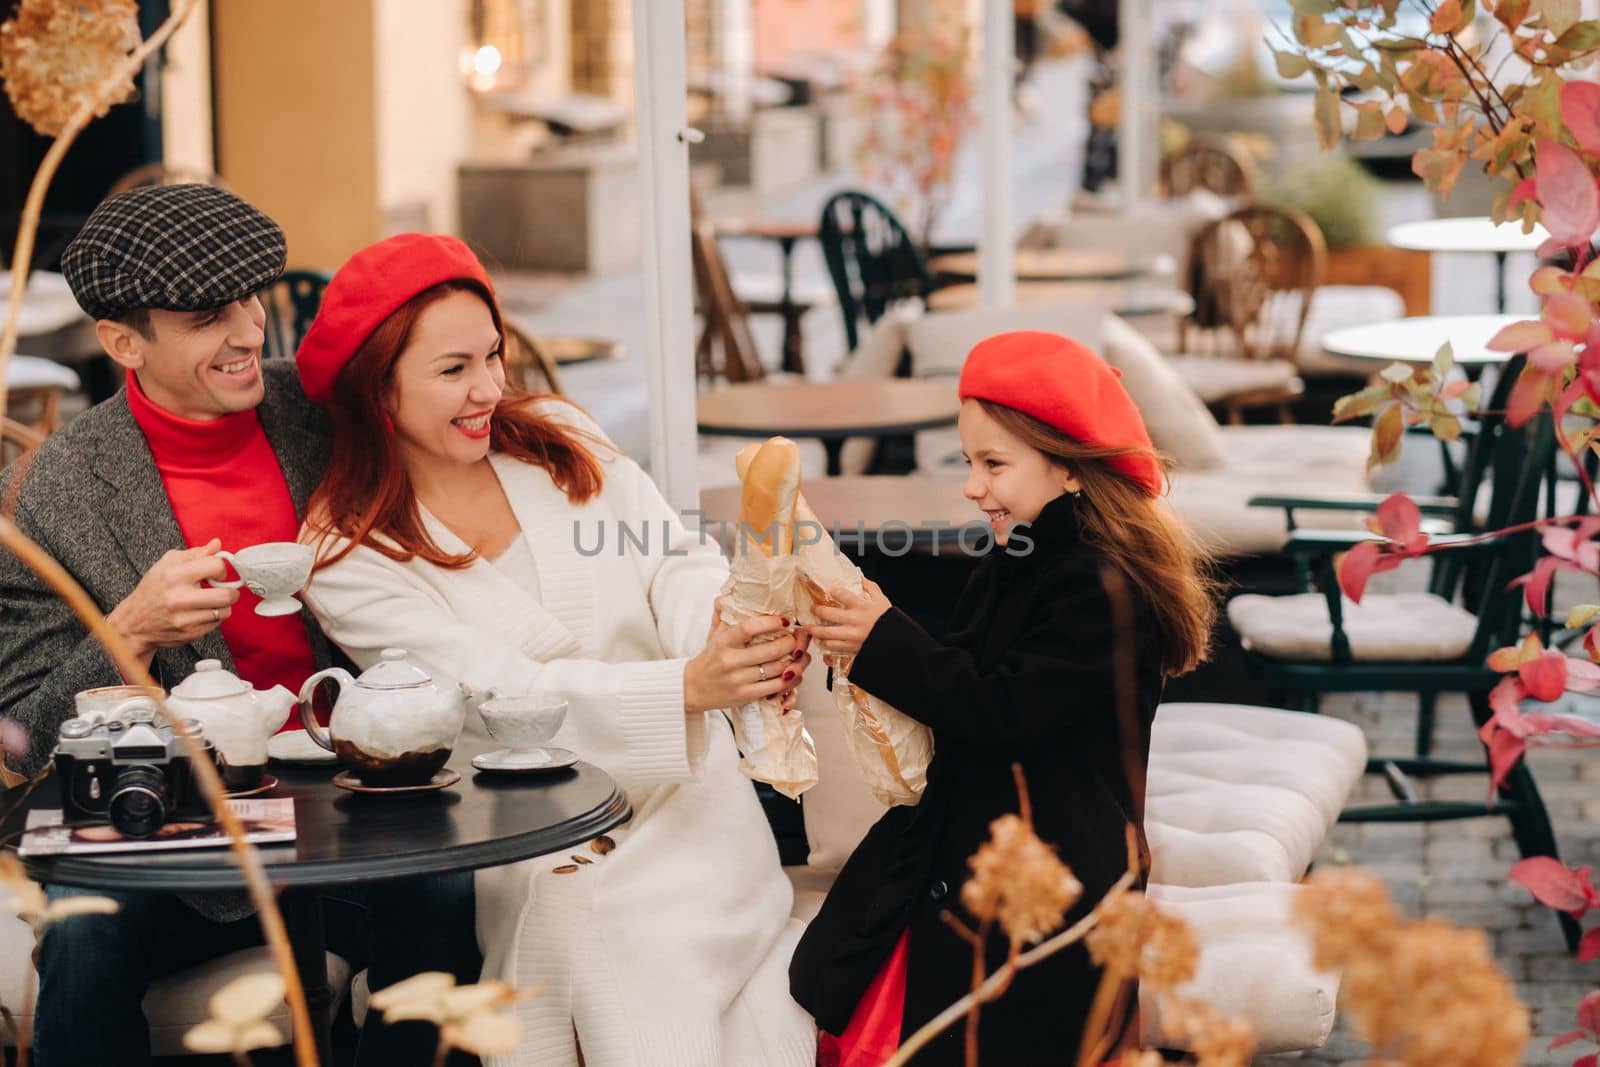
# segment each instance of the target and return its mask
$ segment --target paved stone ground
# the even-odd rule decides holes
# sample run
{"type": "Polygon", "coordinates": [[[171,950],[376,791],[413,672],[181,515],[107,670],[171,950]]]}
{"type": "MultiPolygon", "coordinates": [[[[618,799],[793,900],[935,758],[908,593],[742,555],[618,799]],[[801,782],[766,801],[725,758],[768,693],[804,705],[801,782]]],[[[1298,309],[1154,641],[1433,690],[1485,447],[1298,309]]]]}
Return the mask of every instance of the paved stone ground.
{"type": "MultiPolygon", "coordinates": [[[[1485,929],[1493,943],[1496,959],[1533,1013],[1534,1034],[1525,1059],[1529,1065],[1566,1064],[1590,1049],[1575,1046],[1551,1052],[1545,1050],[1552,1037],[1571,1028],[1579,999],[1600,986],[1600,962],[1580,966],[1567,952],[1553,913],[1533,903],[1525,890],[1508,882],[1505,872],[1519,858],[1504,818],[1414,825],[1338,825],[1318,856],[1317,864],[1355,863],[1387,879],[1394,899],[1408,917],[1432,917],[1485,929]]],[[[1529,757],[1557,833],[1563,860],[1571,864],[1600,864],[1600,750],[1541,750],[1529,757]]],[[[1407,753],[1414,743],[1414,698],[1396,694],[1343,694],[1325,699],[1324,712],[1362,726],[1372,752],[1407,753]]],[[[1445,757],[1480,758],[1481,752],[1464,698],[1440,699],[1435,749],[1445,757]]],[[[1343,1017],[1325,1048],[1305,1055],[1301,1062],[1323,1066],[1363,1063],[1367,1051],[1343,1017]]],[[[1418,792],[1440,799],[1473,799],[1485,796],[1483,779],[1467,776],[1426,785],[1418,792]]],[[[1390,799],[1380,779],[1367,778],[1358,787],[1352,803],[1390,799]]]]}

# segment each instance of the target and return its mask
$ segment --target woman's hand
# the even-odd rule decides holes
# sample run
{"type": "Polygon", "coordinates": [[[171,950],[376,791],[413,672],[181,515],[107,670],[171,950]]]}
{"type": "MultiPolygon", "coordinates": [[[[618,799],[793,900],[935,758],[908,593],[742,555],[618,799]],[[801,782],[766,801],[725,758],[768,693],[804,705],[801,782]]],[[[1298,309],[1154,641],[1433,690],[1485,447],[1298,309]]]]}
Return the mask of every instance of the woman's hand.
{"type": "Polygon", "coordinates": [[[809,628],[825,652],[830,666],[834,657],[852,655],[858,652],[877,621],[892,605],[876,583],[863,579],[863,593],[856,593],[841,587],[829,591],[829,596],[841,606],[836,607],[818,603],[813,609],[822,622],[809,628]]]}
{"type": "Polygon", "coordinates": [[[699,713],[715,709],[736,707],[760,699],[781,696],[784,707],[792,707],[792,694],[810,661],[807,636],[791,631],[790,620],[768,615],[754,616],[733,626],[720,622],[720,602],[714,604],[712,623],[705,648],[686,664],[684,675],[684,701],[686,713],[699,713]],[[778,638],[753,643],[757,637],[781,632],[778,638]]]}

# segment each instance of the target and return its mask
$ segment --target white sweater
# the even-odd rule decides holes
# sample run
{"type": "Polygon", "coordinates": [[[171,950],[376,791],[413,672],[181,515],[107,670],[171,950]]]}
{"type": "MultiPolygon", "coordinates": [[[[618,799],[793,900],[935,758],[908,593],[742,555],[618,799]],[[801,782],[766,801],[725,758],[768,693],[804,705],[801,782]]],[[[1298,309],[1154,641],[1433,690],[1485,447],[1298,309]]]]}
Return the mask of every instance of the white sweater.
{"type": "MultiPolygon", "coordinates": [[[[626,456],[604,453],[604,490],[584,506],[573,506],[542,469],[496,454],[491,460],[537,564],[538,596],[504,581],[503,572],[484,560],[455,572],[419,561],[401,565],[363,546],[314,577],[305,596],[328,635],[364,668],[386,647],[404,648],[440,682],[516,694],[536,689],[568,700],[568,716],[553,743],[609,771],[633,802],[633,820],[613,833],[618,849],[573,874],[552,874],[565,855],[479,871],[477,877],[478,928],[486,974],[522,987],[544,983],[544,992],[518,1006],[524,1033],[516,1055],[492,1059],[493,1067],[575,1067],[574,1028],[588,1067],[742,1067],[749,1064],[812,1067],[814,1025],[788,995],[787,967],[800,926],[789,919],[792,892],[751,784],[739,772],[731,733],[722,714],[685,715],[682,688],[684,665],[703,646],[727,566],[716,546],[687,531],[644,472],[626,456]],[[635,538],[619,551],[619,523],[626,523],[635,538]],[[642,522],[649,544],[636,546],[642,522]]],[[[466,549],[448,528],[424,511],[428,533],[448,552],[466,549]]],[[[552,402],[545,413],[599,434],[593,422],[569,405],[552,402]]],[[[466,729],[483,730],[475,712],[466,729]]]]}

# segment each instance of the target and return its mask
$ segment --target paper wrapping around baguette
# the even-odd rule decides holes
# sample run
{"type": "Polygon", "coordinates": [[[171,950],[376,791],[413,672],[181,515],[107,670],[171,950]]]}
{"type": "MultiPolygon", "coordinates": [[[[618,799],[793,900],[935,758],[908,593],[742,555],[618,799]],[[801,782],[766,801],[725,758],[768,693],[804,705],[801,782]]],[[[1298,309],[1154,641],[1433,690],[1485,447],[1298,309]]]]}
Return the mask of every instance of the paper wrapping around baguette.
{"type": "MultiPolygon", "coordinates": [[[[851,683],[848,676],[852,658],[844,657],[834,671],[832,690],[834,704],[844,723],[848,747],[864,781],[880,802],[889,805],[916,805],[925,789],[927,770],[933,755],[932,730],[851,683]]],[[[797,570],[793,596],[794,611],[803,626],[821,622],[814,610],[816,603],[833,603],[826,591],[843,587],[859,593],[863,590],[862,572],[836,546],[801,494],[797,492],[794,511],[797,570]]],[[[759,446],[752,446],[740,452],[736,462],[742,478],[759,446]]]]}
{"type": "MultiPolygon", "coordinates": [[[[792,551],[794,508],[799,478],[799,453],[792,441],[776,437],[746,450],[751,456],[739,465],[744,487],[741,497],[740,534],[735,543],[729,577],[723,589],[721,619],[730,626],[759,613],[795,618],[794,593],[797,560],[792,551]]],[[[797,708],[786,712],[778,699],[764,699],[733,709],[735,737],[742,756],[740,767],[745,776],[771,784],[777,791],[794,800],[817,782],[817,760],[814,745],[797,708]]]]}

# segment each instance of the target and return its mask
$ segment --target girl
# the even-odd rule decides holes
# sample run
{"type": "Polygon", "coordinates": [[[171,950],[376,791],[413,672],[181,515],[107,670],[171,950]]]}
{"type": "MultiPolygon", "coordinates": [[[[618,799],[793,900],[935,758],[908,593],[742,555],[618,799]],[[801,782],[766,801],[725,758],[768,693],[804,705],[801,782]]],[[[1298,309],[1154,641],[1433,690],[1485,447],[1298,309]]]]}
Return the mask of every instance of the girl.
{"type": "Polygon", "coordinates": [[[605,858],[561,874],[562,856],[477,872],[477,917],[487,976],[545,990],[516,1008],[524,1023],[518,1052],[492,1063],[557,1067],[738,1067],[755,1063],[810,1067],[815,1031],[786,991],[792,893],[755,793],[739,771],[731,731],[717,709],[793,691],[808,661],[804,640],[788,633],[752,648],[751,637],[790,628],[788,621],[765,616],[706,632],[727,567],[719,550],[685,529],[650,480],[578,409],[556,398],[506,394],[501,317],[488,277],[466,246],[451,238],[408,233],[359,251],[333,278],[297,359],[308,397],[329,407],[336,438],[326,479],[311,498],[306,539],[318,545],[320,566],[305,595],[328,635],[364,667],[388,647],[404,648],[440,682],[564,698],[570,708],[555,743],[608,770],[628,794],[635,814],[605,858]],[[620,552],[622,523],[646,541],[620,552]]]}
{"type": "MultiPolygon", "coordinates": [[[[870,1067],[971,987],[972,949],[938,917],[946,907],[957,912],[968,859],[988,837],[990,821],[1019,809],[1011,763],[1024,766],[1037,830],[1085,887],[1067,922],[1084,915],[1128,867],[1125,828],[1134,822],[1151,724],[1165,678],[1191,669],[1204,655],[1214,613],[1212,590],[1197,549],[1158,500],[1163,473],[1141,418],[1114,370],[1079,342],[1043,332],[1015,332],[988,339],[972,349],[961,374],[959,431],[970,470],[963,492],[987,517],[998,547],[980,564],[956,606],[949,637],[935,641],[868,581],[862,597],[835,590],[843,608],[818,607],[814,636],[829,655],[855,655],[850,681],[933,728],[936,754],[920,804],[888,810],[856,849],[798,947],[790,972],[792,992],[822,1030],[819,1063],[870,1067]],[[1119,647],[1103,571],[1124,578],[1132,648],[1119,647]],[[1140,726],[1138,738],[1119,737],[1118,698],[1132,701],[1140,726]],[[1131,653],[1133,693],[1119,693],[1118,653],[1131,653]],[[1124,773],[1123,740],[1136,747],[1138,783],[1124,773]]],[[[981,1014],[982,1062],[1012,1065],[1071,1063],[1100,977],[1080,943],[1019,974],[1005,995],[981,1014]]],[[[962,1064],[962,1023],[919,1052],[917,1064],[962,1064]]],[[[988,970],[1005,961],[1003,937],[991,937],[988,970]]]]}

